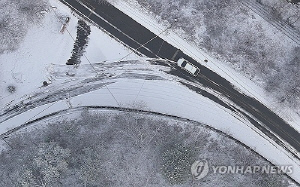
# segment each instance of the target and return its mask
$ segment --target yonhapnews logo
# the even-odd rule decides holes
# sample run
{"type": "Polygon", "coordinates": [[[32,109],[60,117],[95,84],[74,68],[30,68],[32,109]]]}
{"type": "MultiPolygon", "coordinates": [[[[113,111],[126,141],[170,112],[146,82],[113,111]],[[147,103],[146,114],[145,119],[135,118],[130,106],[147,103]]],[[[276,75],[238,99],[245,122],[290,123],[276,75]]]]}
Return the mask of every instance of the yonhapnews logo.
{"type": "Polygon", "coordinates": [[[264,166],[257,166],[259,165],[253,166],[242,166],[216,165],[209,165],[208,161],[204,159],[205,160],[199,160],[194,162],[191,167],[191,172],[195,180],[198,180],[203,178],[208,175],[208,174],[211,170],[215,175],[216,173],[221,174],[252,174],[256,173],[267,174],[290,174],[294,171],[292,166],[272,166],[268,165],[264,166]]]}
{"type": "Polygon", "coordinates": [[[203,178],[208,174],[209,170],[208,162],[207,160],[204,160],[200,161],[196,161],[192,164],[191,168],[191,172],[195,179],[198,180],[203,178]]]}

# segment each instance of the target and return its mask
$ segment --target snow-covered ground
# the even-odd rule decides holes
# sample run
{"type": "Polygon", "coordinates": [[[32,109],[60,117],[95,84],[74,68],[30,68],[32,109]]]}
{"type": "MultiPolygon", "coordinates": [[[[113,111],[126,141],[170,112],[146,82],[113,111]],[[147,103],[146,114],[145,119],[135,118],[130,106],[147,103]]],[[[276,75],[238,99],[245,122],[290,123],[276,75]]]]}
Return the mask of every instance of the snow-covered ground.
{"type": "MultiPolygon", "coordinates": [[[[106,68],[105,65],[112,64],[131,52],[130,50],[95,27],[91,27],[91,33],[89,43],[85,54],[82,58],[82,64],[75,68],[71,66],[66,67],[65,63],[71,55],[74,39],[76,35],[76,24],[78,19],[72,15],[69,9],[55,0],[50,0],[51,5],[58,8],[50,9],[41,23],[30,28],[24,40],[16,51],[0,55],[1,95],[2,97],[0,101],[1,110],[20,101],[30,99],[29,95],[40,98],[44,103],[35,107],[5,121],[0,126],[0,134],[19,126],[29,121],[57,111],[82,106],[117,106],[138,108],[178,116],[207,124],[228,134],[252,148],[274,164],[283,165],[293,165],[292,178],[300,183],[300,162],[294,158],[271,140],[260,133],[252,126],[250,122],[227,109],[177,83],[175,78],[161,72],[167,68],[152,65],[133,53],[126,59],[140,59],[139,63],[132,62],[118,68],[106,68]],[[60,33],[61,24],[56,15],[64,15],[72,17],[64,35],[60,33]],[[16,85],[16,93],[9,94],[6,89],[7,85],[16,85]],[[58,101],[47,103],[48,96],[54,97],[58,94],[58,101]],[[93,63],[95,69],[99,68],[100,76],[96,79],[94,69],[88,63],[93,63]],[[51,79],[52,84],[47,87],[42,87],[42,82],[51,79]],[[154,80],[147,80],[148,75],[157,78],[154,80]],[[96,65],[95,62],[105,62],[106,63],[96,65]],[[79,92],[72,90],[74,86],[79,92]],[[62,97],[66,95],[65,99],[61,99],[59,93],[62,97]]],[[[208,60],[207,67],[211,68],[229,80],[244,92],[257,98],[270,106],[272,102],[265,97],[263,92],[257,85],[235,72],[227,66],[209,57],[201,51],[190,45],[170,31],[160,36],[165,39],[199,61],[208,60]]],[[[143,24],[155,33],[159,33],[165,28],[154,21],[154,19],[141,13],[139,9],[132,9],[130,5],[119,2],[116,6],[143,24]]],[[[296,116],[291,115],[289,122],[297,122],[296,116]]]]}
{"type": "MultiPolygon", "coordinates": [[[[76,29],[78,18],[71,14],[71,10],[58,1],[52,0],[49,2],[53,8],[49,7],[49,9],[42,21],[38,24],[33,24],[29,29],[24,39],[16,51],[0,54],[0,105],[0,109],[8,103],[42,87],[44,81],[51,81],[51,78],[48,73],[48,70],[51,71],[51,64],[59,64],[64,65],[70,57],[73,48],[74,40],[76,37],[76,29]],[[63,34],[60,32],[62,25],[60,18],[60,16],[68,16],[71,18],[66,30],[63,34]],[[15,86],[16,90],[13,94],[9,93],[7,89],[10,85],[15,86]]],[[[106,61],[117,61],[130,53],[133,53],[124,59],[135,59],[138,57],[127,48],[113,39],[104,32],[100,30],[95,26],[91,26],[91,33],[88,46],[85,54],[81,59],[83,64],[89,64],[88,60],[92,63],[106,61]]]]}
{"type": "Polygon", "coordinates": [[[218,60],[214,58],[209,54],[203,50],[192,44],[187,42],[184,38],[175,33],[170,29],[162,33],[169,26],[166,22],[166,24],[159,23],[157,19],[153,17],[153,15],[140,5],[134,0],[130,0],[124,1],[118,0],[113,3],[114,6],[156,34],[163,33],[159,36],[171,44],[180,49],[185,53],[192,57],[199,62],[203,62],[202,64],[220,75],[225,78],[243,92],[255,98],[266,105],[268,107],[275,112],[300,132],[300,127],[299,123],[300,119],[300,115],[292,109],[288,107],[283,106],[276,101],[275,98],[270,97],[270,94],[266,93],[263,88],[256,83],[247,78],[229,66],[225,63],[218,60]],[[205,58],[209,63],[204,63],[205,58]]]}
{"type": "MultiPolygon", "coordinates": [[[[295,159],[288,153],[271,140],[260,133],[254,128],[250,122],[243,118],[222,107],[205,97],[203,97],[180,84],[175,82],[172,76],[168,76],[160,71],[157,67],[152,67],[146,61],[136,64],[128,64],[124,66],[120,66],[119,73],[115,73],[114,69],[109,71],[113,74],[112,78],[105,78],[97,81],[109,83],[105,86],[87,93],[81,94],[52,103],[43,105],[27,111],[4,122],[1,125],[0,134],[17,126],[21,125],[25,122],[33,120],[56,111],[83,106],[107,106],[136,108],[178,116],[201,122],[207,124],[228,134],[240,141],[251,147],[274,164],[289,165],[293,165],[293,172],[290,176],[298,182],[300,174],[299,161],[295,159]],[[147,80],[142,77],[143,74],[149,74],[158,76],[157,80],[147,80]]],[[[78,79],[84,79],[84,77],[94,77],[90,73],[92,67],[86,65],[80,66],[77,70],[79,75],[78,79]],[[83,76],[85,71],[87,76],[83,76]]],[[[69,72],[68,68],[62,66],[56,68],[55,79],[60,79],[67,76],[62,72],[69,72]]],[[[75,74],[73,80],[77,79],[75,74]]],[[[86,84],[81,87],[85,88],[86,84]]]]}

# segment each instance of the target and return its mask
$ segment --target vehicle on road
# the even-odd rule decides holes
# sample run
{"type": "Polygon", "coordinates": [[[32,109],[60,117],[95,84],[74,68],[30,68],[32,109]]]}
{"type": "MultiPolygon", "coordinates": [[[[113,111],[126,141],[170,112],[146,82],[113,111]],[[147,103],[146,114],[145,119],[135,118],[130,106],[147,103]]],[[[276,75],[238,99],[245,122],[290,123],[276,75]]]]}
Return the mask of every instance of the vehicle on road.
{"type": "Polygon", "coordinates": [[[198,67],[194,66],[194,65],[183,58],[181,58],[177,61],[177,65],[179,66],[186,71],[194,76],[197,76],[199,74],[200,70],[198,67]]]}

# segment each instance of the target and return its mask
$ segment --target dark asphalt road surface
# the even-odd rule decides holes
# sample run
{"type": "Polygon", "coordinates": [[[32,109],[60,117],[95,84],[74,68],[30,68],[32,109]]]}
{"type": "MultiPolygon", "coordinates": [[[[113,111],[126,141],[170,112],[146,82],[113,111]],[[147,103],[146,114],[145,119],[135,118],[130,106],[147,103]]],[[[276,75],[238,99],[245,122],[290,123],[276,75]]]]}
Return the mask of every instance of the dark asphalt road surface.
{"type": "Polygon", "coordinates": [[[296,156],[286,144],[276,137],[276,135],[282,139],[295,149],[299,154],[300,150],[300,134],[286,122],[257,100],[241,93],[236,90],[232,84],[222,77],[200,64],[204,62],[197,62],[153,33],[114,7],[108,4],[98,4],[93,0],[82,0],[80,3],[74,0],[60,0],[83,17],[92,21],[100,27],[104,29],[112,35],[120,40],[132,48],[137,49],[137,51],[146,56],[152,58],[161,58],[175,61],[183,57],[201,69],[201,73],[196,77],[191,76],[187,73],[179,68],[173,73],[179,76],[183,76],[188,79],[213,89],[221,93],[249,114],[242,112],[243,115],[254,125],[264,133],[286,149],[296,156]],[[96,14],[92,13],[88,8],[84,7],[81,3],[85,4],[88,7],[93,10],[96,14]],[[139,47],[152,39],[154,39],[143,47],[139,47]],[[173,56],[177,53],[175,57],[173,56]]]}

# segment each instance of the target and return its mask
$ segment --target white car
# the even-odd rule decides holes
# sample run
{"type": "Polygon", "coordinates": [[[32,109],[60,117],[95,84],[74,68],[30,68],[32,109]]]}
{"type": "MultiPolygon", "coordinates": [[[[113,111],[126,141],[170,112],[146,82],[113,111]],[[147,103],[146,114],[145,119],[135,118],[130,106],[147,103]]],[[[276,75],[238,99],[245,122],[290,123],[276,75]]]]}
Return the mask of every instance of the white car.
{"type": "Polygon", "coordinates": [[[200,69],[195,66],[183,58],[181,58],[177,61],[177,65],[181,67],[181,68],[185,70],[194,76],[197,76],[199,74],[200,70],[200,69]]]}

